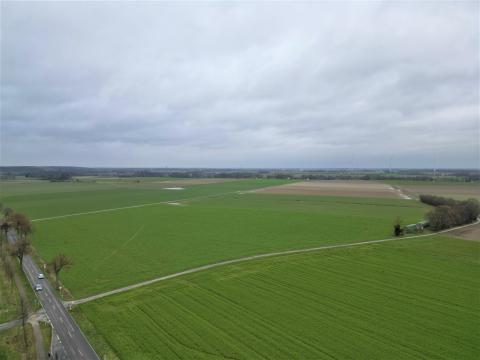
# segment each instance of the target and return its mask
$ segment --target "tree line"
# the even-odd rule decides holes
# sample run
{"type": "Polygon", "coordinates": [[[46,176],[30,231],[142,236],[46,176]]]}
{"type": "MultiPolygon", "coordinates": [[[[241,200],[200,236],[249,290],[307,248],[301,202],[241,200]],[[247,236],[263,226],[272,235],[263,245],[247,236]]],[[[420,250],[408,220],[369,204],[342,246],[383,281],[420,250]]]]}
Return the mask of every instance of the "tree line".
{"type": "Polygon", "coordinates": [[[419,196],[421,202],[435,207],[427,215],[429,225],[432,230],[437,231],[472,223],[477,220],[480,215],[480,202],[475,199],[470,199],[461,201],[450,198],[447,198],[439,196],[423,194],[419,196]]]}
{"type": "MultiPolygon", "coordinates": [[[[24,214],[13,211],[13,209],[5,207],[0,203],[0,211],[3,216],[0,222],[0,228],[1,232],[0,241],[0,256],[3,257],[7,254],[17,259],[22,267],[24,256],[32,252],[31,240],[30,237],[33,231],[33,227],[29,218],[24,214]],[[17,237],[16,241],[13,243],[8,243],[8,235],[11,230],[16,231],[17,237]]],[[[47,264],[48,271],[54,275],[55,283],[58,289],[59,283],[59,277],[61,269],[67,269],[73,265],[72,259],[63,253],[59,253],[52,258],[47,264]]],[[[7,275],[13,272],[11,270],[6,270],[7,275]]]]}

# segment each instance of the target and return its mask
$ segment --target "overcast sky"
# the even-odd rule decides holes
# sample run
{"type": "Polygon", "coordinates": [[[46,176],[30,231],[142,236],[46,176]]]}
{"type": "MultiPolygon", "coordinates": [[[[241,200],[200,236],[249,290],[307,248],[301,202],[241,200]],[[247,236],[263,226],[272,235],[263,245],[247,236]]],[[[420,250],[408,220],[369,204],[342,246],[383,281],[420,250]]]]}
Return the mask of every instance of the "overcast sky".
{"type": "Polygon", "coordinates": [[[247,3],[65,2],[25,3],[1,1],[1,165],[45,165],[181,167],[388,167],[433,167],[436,161],[439,167],[479,167],[479,6],[477,2],[437,2],[247,3]]]}

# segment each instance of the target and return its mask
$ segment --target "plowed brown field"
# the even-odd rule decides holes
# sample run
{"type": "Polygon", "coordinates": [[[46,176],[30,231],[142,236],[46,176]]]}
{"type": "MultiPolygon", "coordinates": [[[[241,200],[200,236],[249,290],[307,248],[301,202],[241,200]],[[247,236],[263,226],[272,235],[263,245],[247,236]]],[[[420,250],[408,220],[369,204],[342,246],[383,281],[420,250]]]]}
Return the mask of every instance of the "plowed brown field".
{"type": "Polygon", "coordinates": [[[469,184],[439,185],[432,185],[422,184],[416,185],[399,185],[406,193],[411,194],[419,195],[420,194],[428,194],[451,197],[462,199],[465,199],[471,197],[475,198],[480,199],[480,186],[476,185],[469,184]]]}
{"type": "Polygon", "coordinates": [[[370,197],[398,198],[400,197],[399,192],[394,189],[389,185],[377,182],[369,181],[307,181],[282,185],[261,189],[257,191],[262,193],[281,194],[315,195],[347,196],[370,197]]]}

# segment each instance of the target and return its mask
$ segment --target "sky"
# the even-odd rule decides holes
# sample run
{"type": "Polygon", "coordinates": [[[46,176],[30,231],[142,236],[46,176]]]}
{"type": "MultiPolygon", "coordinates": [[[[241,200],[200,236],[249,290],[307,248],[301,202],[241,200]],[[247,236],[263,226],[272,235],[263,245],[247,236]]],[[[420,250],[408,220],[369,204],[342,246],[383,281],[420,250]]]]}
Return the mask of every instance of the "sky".
{"type": "Polygon", "coordinates": [[[328,168],[478,168],[480,164],[479,93],[479,2],[183,2],[17,2],[1,1],[1,80],[0,165],[59,165],[116,167],[328,168]]]}

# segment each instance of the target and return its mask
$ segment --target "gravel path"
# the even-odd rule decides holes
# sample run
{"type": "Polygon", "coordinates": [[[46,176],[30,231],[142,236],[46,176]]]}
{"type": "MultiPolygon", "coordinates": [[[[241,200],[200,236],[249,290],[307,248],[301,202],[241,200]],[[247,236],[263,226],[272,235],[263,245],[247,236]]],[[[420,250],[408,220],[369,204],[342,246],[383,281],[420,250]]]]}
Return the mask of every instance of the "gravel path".
{"type": "Polygon", "coordinates": [[[434,233],[410,236],[406,237],[399,237],[375,240],[344,244],[329,245],[311,248],[299,249],[261,254],[229,260],[213,263],[160,277],[117,289],[98,294],[81,299],[65,302],[66,307],[67,306],[77,305],[92,301],[112,295],[128,291],[134,289],[185,275],[202,271],[222,266],[248,261],[264,258],[278,256],[301,253],[313,252],[330,249],[352,247],[387,242],[406,240],[431,236],[449,232],[465,228],[480,223],[480,219],[474,223],[445,230],[434,233]]]}

